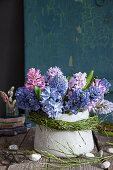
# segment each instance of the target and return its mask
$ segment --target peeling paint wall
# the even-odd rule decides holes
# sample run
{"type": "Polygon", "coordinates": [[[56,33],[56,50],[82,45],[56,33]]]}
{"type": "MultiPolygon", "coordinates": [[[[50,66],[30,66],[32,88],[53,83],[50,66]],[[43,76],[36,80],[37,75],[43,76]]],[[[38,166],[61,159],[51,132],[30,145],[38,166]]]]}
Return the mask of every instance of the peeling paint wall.
{"type": "Polygon", "coordinates": [[[97,6],[93,0],[31,0],[24,0],[25,18],[25,63],[26,73],[30,67],[36,67],[40,68],[43,74],[49,67],[58,65],[66,75],[71,75],[76,72],[88,72],[93,69],[96,75],[100,77],[105,77],[109,79],[113,80],[113,1],[105,0],[101,7],[97,6]]]}

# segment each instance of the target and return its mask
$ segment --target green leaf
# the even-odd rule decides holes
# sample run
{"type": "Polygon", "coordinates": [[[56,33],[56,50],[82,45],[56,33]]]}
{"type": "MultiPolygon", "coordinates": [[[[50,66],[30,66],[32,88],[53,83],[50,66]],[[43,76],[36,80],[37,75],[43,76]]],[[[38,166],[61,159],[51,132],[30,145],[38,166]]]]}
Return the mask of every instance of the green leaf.
{"type": "Polygon", "coordinates": [[[113,145],[113,143],[106,142],[107,144],[112,145],[113,145]]]}
{"type": "Polygon", "coordinates": [[[71,77],[69,75],[67,78],[68,81],[68,83],[71,77]]]}
{"type": "Polygon", "coordinates": [[[84,90],[90,87],[90,86],[94,79],[93,75],[94,71],[92,70],[88,75],[86,79],[86,84],[84,88],[81,90],[84,90]]]}
{"type": "Polygon", "coordinates": [[[81,112],[83,110],[80,108],[76,111],[81,112]]]}
{"type": "Polygon", "coordinates": [[[42,92],[40,88],[36,86],[35,87],[35,92],[39,100],[41,100],[40,96],[42,92]]]}

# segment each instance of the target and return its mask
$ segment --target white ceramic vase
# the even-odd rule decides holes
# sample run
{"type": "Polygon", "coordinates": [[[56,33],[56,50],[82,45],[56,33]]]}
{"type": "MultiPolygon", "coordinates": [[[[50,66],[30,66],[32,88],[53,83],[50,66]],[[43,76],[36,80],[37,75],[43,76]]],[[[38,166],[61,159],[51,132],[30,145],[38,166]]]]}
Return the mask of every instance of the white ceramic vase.
{"type": "MultiPolygon", "coordinates": [[[[49,153],[59,157],[65,157],[65,155],[62,151],[66,153],[69,157],[73,157],[73,156],[69,151],[69,147],[71,147],[75,154],[78,155],[88,153],[92,151],[94,147],[94,143],[93,139],[92,132],[91,130],[82,130],[78,132],[79,131],[61,131],[53,129],[49,129],[43,126],[40,126],[36,125],[35,139],[34,142],[34,148],[40,150],[49,152],[49,153]]],[[[86,111],[80,112],[76,115],[72,114],[73,115],[63,114],[59,119],[59,120],[71,122],[73,122],[89,118],[89,113],[87,109],[86,111]]]]}

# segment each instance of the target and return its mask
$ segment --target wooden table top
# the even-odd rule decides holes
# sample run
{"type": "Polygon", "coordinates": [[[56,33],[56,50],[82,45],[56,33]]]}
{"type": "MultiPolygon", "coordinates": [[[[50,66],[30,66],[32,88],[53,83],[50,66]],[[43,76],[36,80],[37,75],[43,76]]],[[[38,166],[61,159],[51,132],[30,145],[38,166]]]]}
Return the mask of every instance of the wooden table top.
{"type": "MultiPolygon", "coordinates": [[[[33,150],[34,141],[35,131],[35,127],[33,127],[25,134],[26,133],[10,137],[0,137],[0,150],[7,150],[8,146],[12,144],[14,144],[18,145],[20,151],[23,150],[33,150]]],[[[16,163],[12,165],[5,167],[7,166],[4,166],[0,165],[0,170],[33,170],[37,169],[39,170],[43,169],[38,167],[42,166],[45,167],[49,166],[45,164],[43,165],[41,165],[40,162],[48,162],[51,160],[42,157],[39,161],[35,162],[29,160],[25,160],[24,163],[20,163],[18,164],[16,163]]],[[[96,132],[95,134],[98,140],[98,142],[104,152],[104,155],[110,155],[110,154],[106,152],[107,148],[113,146],[109,146],[106,142],[113,142],[113,137],[108,137],[100,134],[96,132]]],[[[64,168],[64,170],[103,170],[99,167],[101,166],[97,164],[90,165],[92,164],[90,164],[86,165],[76,166],[68,168],[64,168]]],[[[113,161],[112,159],[110,160],[111,166],[110,165],[109,170],[113,170],[113,161]]],[[[96,147],[95,148],[95,152],[97,152],[96,147]]]]}

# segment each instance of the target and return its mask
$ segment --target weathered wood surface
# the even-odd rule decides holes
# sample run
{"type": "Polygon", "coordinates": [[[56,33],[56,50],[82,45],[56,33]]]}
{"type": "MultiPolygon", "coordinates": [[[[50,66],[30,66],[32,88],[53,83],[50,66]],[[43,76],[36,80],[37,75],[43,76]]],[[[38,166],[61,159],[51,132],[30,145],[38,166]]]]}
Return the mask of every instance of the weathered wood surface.
{"type": "MultiPolygon", "coordinates": [[[[0,137],[0,150],[7,150],[8,146],[12,144],[15,144],[19,146],[20,153],[23,150],[33,150],[34,139],[35,133],[35,128],[31,128],[26,134],[20,134],[16,136],[8,137],[0,137]]],[[[40,164],[40,162],[50,162],[51,160],[43,158],[41,158],[40,161],[36,162],[35,162],[28,160],[24,161],[24,163],[10,165],[9,167],[3,166],[1,164],[0,169],[1,170],[7,170],[5,169],[12,170],[33,170],[37,169],[39,170],[44,169],[39,167],[48,167],[48,165],[46,164],[40,164]]],[[[105,143],[108,142],[113,142],[113,137],[107,137],[97,133],[95,133],[97,137],[99,145],[103,150],[104,151],[104,155],[108,155],[108,153],[106,151],[108,147],[113,147],[105,143]]],[[[92,164],[94,165],[88,164],[90,165],[85,165],[77,166],[69,168],[64,168],[64,170],[102,170],[98,164],[92,164]]],[[[109,169],[109,170],[113,170],[113,163],[112,165],[113,160],[111,158],[110,163],[111,161],[111,165],[109,169]]],[[[93,151],[96,152],[96,149],[93,151]]]]}

